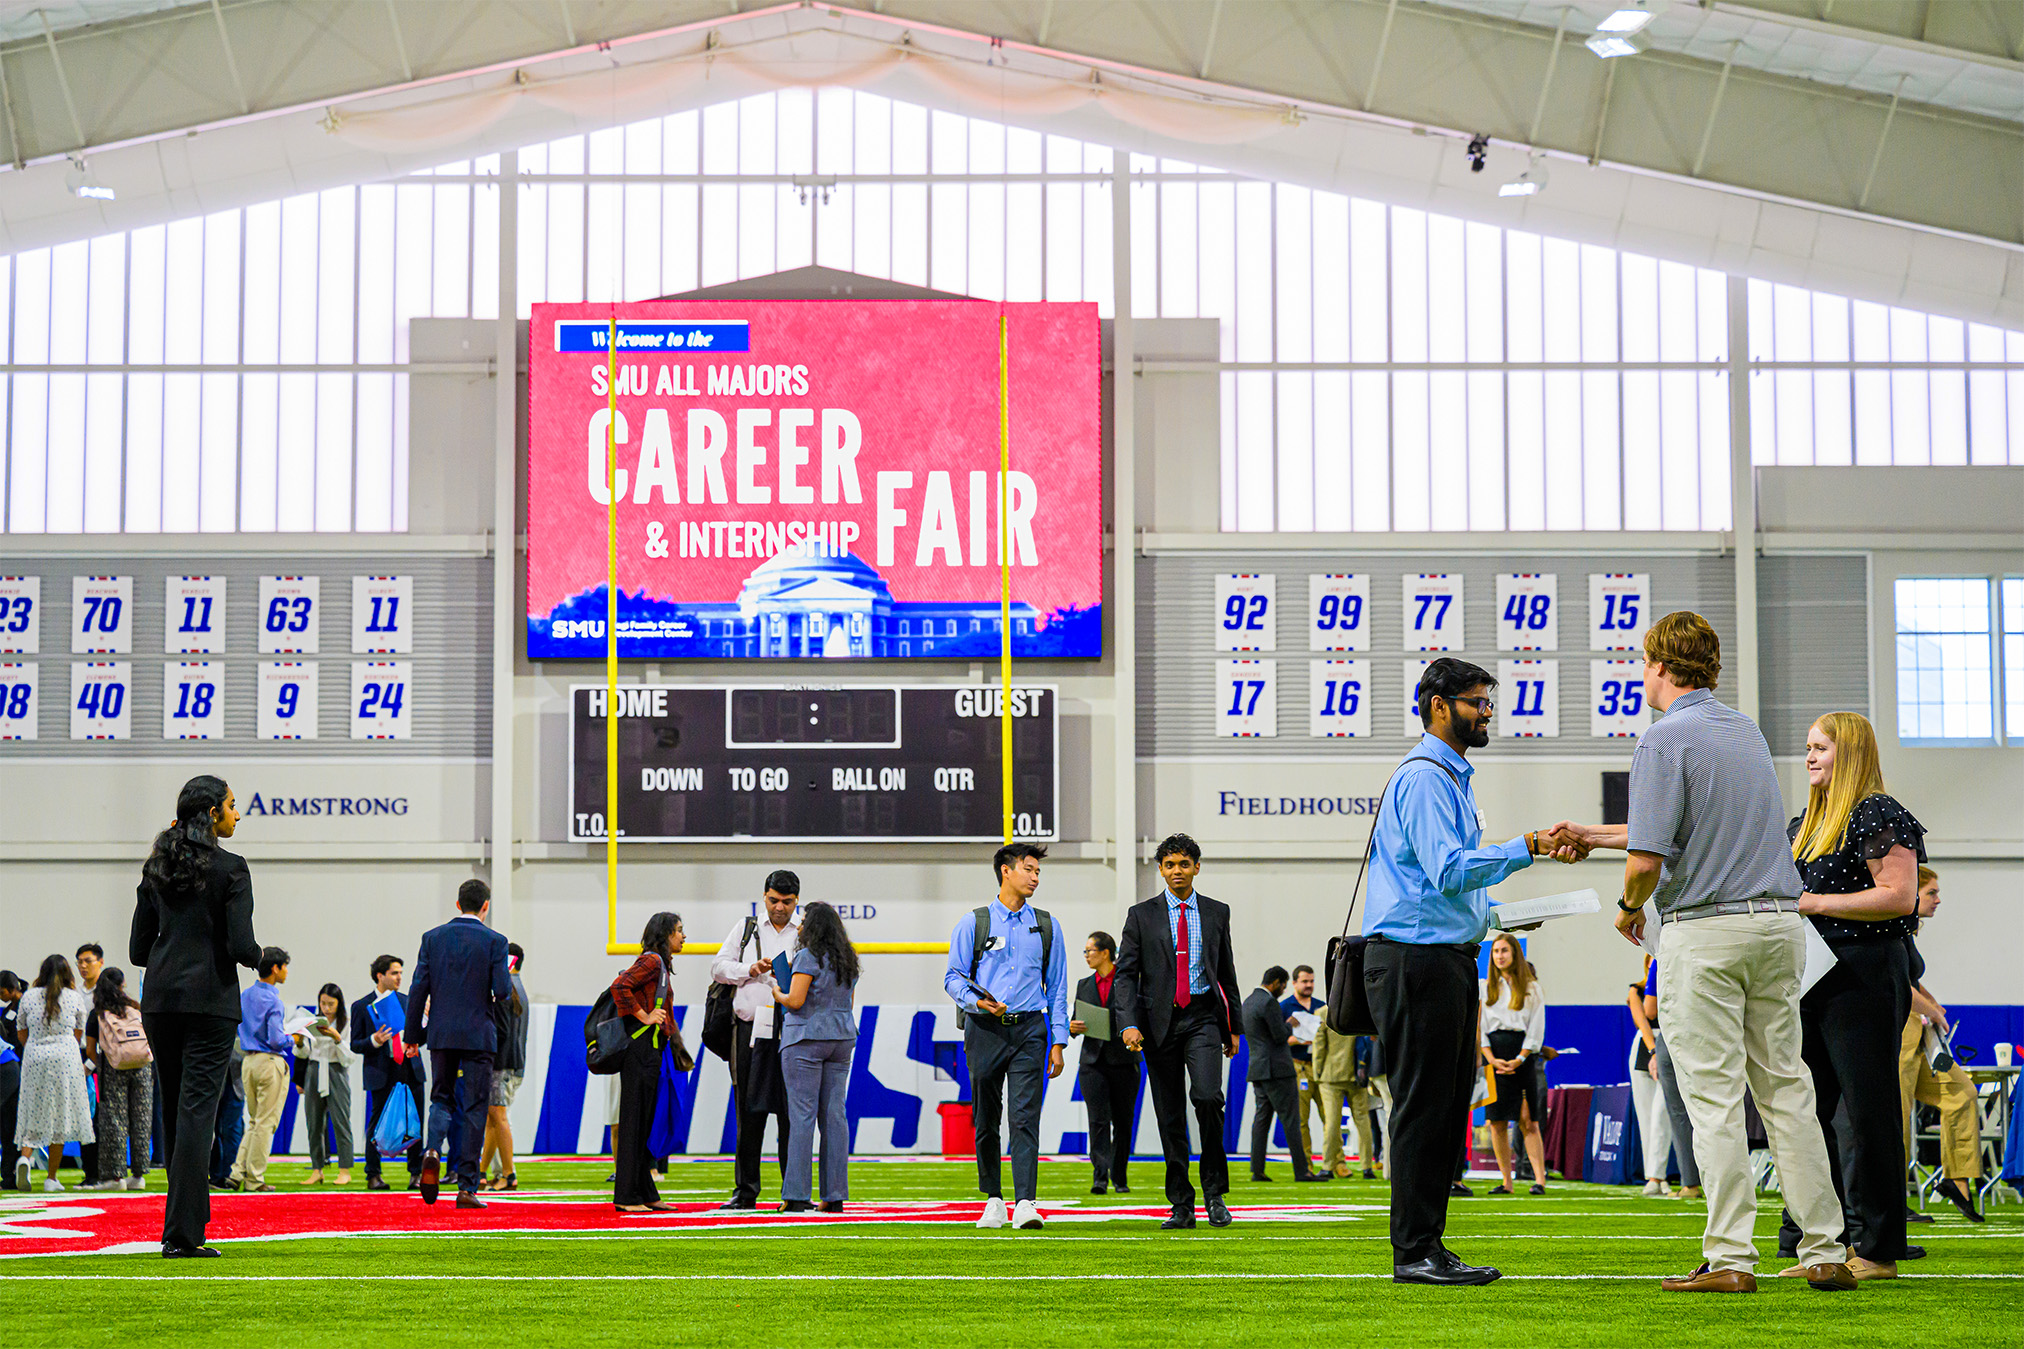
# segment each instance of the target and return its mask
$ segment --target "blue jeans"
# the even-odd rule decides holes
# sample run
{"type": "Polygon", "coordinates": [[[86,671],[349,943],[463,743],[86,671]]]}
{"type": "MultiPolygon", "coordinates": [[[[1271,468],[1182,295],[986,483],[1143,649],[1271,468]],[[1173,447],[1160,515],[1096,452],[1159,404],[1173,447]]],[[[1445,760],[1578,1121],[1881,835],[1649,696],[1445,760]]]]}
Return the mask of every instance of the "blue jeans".
{"type": "Polygon", "coordinates": [[[781,1198],[786,1201],[807,1201],[811,1199],[814,1135],[819,1121],[822,1139],[821,1168],[821,1200],[840,1203],[847,1198],[850,1133],[845,1103],[855,1039],[803,1040],[781,1047],[780,1057],[789,1106],[790,1131],[781,1198]]]}

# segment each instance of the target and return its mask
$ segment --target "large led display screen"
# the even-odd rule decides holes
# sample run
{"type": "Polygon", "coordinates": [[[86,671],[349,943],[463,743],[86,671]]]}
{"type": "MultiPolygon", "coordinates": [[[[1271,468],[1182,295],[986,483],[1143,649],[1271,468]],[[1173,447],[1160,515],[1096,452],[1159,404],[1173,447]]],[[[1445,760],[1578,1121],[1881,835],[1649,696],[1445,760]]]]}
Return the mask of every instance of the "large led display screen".
{"type": "Polygon", "coordinates": [[[837,300],[534,305],[529,332],[528,653],[533,659],[602,657],[605,650],[609,434],[618,508],[619,655],[628,658],[968,658],[1000,651],[1000,318],[1004,315],[1010,460],[1008,503],[1015,656],[1094,657],[1101,655],[1099,336],[1093,304],[837,300]]]}

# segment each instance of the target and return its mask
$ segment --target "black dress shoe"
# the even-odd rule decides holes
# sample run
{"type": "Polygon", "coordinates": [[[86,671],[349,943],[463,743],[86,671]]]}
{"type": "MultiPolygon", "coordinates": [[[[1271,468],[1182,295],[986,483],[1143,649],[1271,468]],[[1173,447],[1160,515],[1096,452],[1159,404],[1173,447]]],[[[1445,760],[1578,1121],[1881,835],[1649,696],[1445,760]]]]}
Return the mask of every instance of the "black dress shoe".
{"type": "Polygon", "coordinates": [[[421,1178],[418,1172],[410,1176],[409,1180],[405,1188],[409,1192],[413,1192],[418,1191],[421,1187],[421,1178]]]}
{"type": "Polygon", "coordinates": [[[1450,1252],[1442,1248],[1423,1260],[1394,1264],[1394,1282],[1444,1286],[1471,1286],[1487,1284],[1500,1278],[1500,1271],[1493,1267],[1477,1267],[1464,1264],[1450,1252]]]}
{"type": "Polygon", "coordinates": [[[459,1189],[454,1206],[458,1209],[483,1209],[489,1207],[486,1203],[478,1198],[474,1192],[466,1191],[459,1189]]]}
{"type": "Polygon", "coordinates": [[[1981,1223],[1986,1221],[1985,1217],[1976,1210],[1973,1195],[1955,1180],[1951,1178],[1942,1179],[1935,1191],[1950,1200],[1970,1222],[1981,1223]]]}
{"type": "Polygon", "coordinates": [[[162,1248],[162,1258],[211,1258],[221,1256],[221,1251],[207,1246],[191,1247],[176,1246],[165,1243],[162,1248]]]}
{"type": "Polygon", "coordinates": [[[1176,1205],[1171,1208],[1170,1216],[1161,1223],[1161,1230],[1194,1229],[1197,1224],[1193,1206],[1176,1205]]]}
{"type": "Polygon", "coordinates": [[[1130,1193],[1129,1187],[1121,1182],[1117,1182],[1113,1187],[1115,1193],[1122,1194],[1126,1194],[1130,1193]]]}
{"type": "Polygon", "coordinates": [[[433,1205],[438,1198],[441,1166],[438,1154],[432,1149],[424,1154],[422,1169],[418,1178],[420,1191],[425,1204],[433,1205]]]}
{"type": "Polygon", "coordinates": [[[815,1211],[815,1204],[807,1200],[788,1200],[783,1203],[782,1212],[792,1214],[807,1213],[815,1211]]]}
{"type": "Polygon", "coordinates": [[[1927,1252],[1925,1246],[1908,1244],[1903,1248],[1898,1260],[1914,1260],[1926,1258],[1927,1252]]]}
{"type": "Polygon", "coordinates": [[[718,1212],[733,1212],[756,1211],[757,1207],[756,1199],[748,1199],[736,1196],[717,1207],[718,1212]]]}
{"type": "Polygon", "coordinates": [[[381,1192],[390,1190],[390,1186],[381,1177],[373,1177],[368,1179],[366,1189],[370,1191],[381,1192]]]}
{"type": "Polygon", "coordinates": [[[821,1205],[821,1212],[831,1214],[841,1214],[844,1210],[844,1202],[839,1200],[835,1201],[824,1200],[821,1205]]]}
{"type": "Polygon", "coordinates": [[[1090,1194],[1095,1195],[1103,1195],[1108,1192],[1108,1188],[1105,1183],[1099,1182],[1091,1186],[1090,1194]]]}
{"type": "Polygon", "coordinates": [[[1372,1180],[1376,1178],[1374,1170],[1370,1168],[1365,1168],[1362,1172],[1362,1178],[1366,1180],[1372,1180]]]}
{"type": "Polygon", "coordinates": [[[1473,1197],[1474,1192],[1467,1185],[1457,1182],[1452,1184],[1449,1193],[1451,1197],[1473,1197]]]}
{"type": "Polygon", "coordinates": [[[1255,1183],[1273,1183],[1273,1178],[1269,1175],[1261,1173],[1255,1173],[1250,1176],[1250,1180],[1255,1183]]]}
{"type": "Polygon", "coordinates": [[[1490,1196],[1510,1195],[1515,1192],[1509,1187],[1501,1183],[1488,1191],[1490,1196]]]}
{"type": "Polygon", "coordinates": [[[1210,1225],[1217,1228],[1227,1227],[1232,1223],[1233,1219],[1221,1196],[1210,1196],[1206,1202],[1207,1219],[1210,1225]]]}
{"type": "Polygon", "coordinates": [[[1906,1224],[1929,1224],[1935,1221],[1933,1216],[1925,1212],[1907,1207],[1905,1215],[1906,1224]]]}
{"type": "Polygon", "coordinates": [[[1295,1177],[1297,1182],[1319,1182],[1332,1181],[1334,1178],[1333,1174],[1325,1171],[1311,1171],[1306,1174],[1295,1177]]]}

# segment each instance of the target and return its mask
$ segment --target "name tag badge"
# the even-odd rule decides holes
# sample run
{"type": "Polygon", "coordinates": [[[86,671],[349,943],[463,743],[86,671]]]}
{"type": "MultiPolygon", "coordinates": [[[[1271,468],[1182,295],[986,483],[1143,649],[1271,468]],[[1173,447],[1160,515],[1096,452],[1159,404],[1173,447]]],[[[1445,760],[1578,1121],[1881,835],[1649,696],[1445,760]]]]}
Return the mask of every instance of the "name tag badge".
{"type": "Polygon", "coordinates": [[[1487,819],[1483,811],[1478,807],[1475,813],[1476,821],[1479,833],[1483,831],[1487,828],[1487,819]]]}
{"type": "Polygon", "coordinates": [[[999,934],[994,934],[986,940],[983,949],[988,952],[1005,949],[1006,943],[1005,938],[999,934]]]}

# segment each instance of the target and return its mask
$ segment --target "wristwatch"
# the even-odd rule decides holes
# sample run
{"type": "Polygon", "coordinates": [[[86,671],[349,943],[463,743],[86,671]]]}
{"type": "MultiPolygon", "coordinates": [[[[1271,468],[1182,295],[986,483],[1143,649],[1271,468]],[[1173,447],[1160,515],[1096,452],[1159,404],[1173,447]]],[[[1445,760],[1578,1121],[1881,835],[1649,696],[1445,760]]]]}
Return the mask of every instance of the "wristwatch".
{"type": "Polygon", "coordinates": [[[1638,913],[1642,906],[1633,907],[1626,904],[1620,895],[1616,905],[1623,913],[1638,913]]]}

